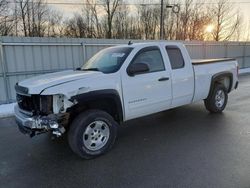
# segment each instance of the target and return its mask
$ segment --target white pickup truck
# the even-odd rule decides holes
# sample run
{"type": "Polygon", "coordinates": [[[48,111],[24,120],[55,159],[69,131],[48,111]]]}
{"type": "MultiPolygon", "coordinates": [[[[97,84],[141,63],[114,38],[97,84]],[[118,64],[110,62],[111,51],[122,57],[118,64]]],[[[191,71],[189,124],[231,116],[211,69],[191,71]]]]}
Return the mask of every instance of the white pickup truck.
{"type": "Polygon", "coordinates": [[[66,132],[68,133],[68,139],[71,149],[82,158],[92,158],[100,155],[108,151],[114,143],[117,135],[117,126],[122,122],[199,101],[204,100],[206,109],[212,113],[219,113],[223,111],[227,103],[228,97],[228,93],[237,88],[238,82],[238,65],[236,60],[230,59],[191,60],[187,51],[183,44],[175,42],[153,42],[151,43],[142,43],[123,45],[104,49],[97,53],[80,68],[74,71],[73,70],[65,71],[43,75],[28,79],[17,83],[15,87],[17,95],[17,104],[15,110],[16,121],[21,132],[32,136],[46,132],[52,132],[55,136],[60,136],[66,132]]]}

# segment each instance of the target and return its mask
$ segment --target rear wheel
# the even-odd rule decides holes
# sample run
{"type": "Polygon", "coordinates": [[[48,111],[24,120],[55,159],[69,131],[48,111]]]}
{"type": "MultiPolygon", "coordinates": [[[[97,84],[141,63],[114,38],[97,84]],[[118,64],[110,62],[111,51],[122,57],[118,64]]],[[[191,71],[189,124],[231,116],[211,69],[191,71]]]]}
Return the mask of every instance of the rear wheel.
{"type": "Polygon", "coordinates": [[[71,125],[68,134],[68,141],[70,146],[73,151],[81,157],[87,159],[93,158],[105,153],[112,147],[115,141],[117,133],[117,124],[109,114],[103,111],[99,110],[89,110],[82,113],[77,116],[71,125]]]}
{"type": "Polygon", "coordinates": [[[214,88],[213,89],[212,93],[208,96],[208,98],[204,100],[205,105],[206,109],[212,113],[221,113],[225,108],[227,104],[228,96],[227,90],[224,85],[220,84],[216,84],[214,88]]]}

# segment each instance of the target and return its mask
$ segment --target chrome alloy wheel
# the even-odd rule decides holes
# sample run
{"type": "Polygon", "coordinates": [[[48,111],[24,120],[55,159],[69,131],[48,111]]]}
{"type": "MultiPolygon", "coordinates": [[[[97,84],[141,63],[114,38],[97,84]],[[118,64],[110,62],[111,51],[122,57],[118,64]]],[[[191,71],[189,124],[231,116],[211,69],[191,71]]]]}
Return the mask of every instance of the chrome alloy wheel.
{"type": "Polygon", "coordinates": [[[109,127],[106,122],[105,122],[101,120],[97,120],[89,124],[86,128],[84,133],[83,134],[83,140],[84,146],[88,149],[92,151],[96,151],[104,147],[108,140],[110,135],[110,132],[109,127]]]}
{"type": "Polygon", "coordinates": [[[216,107],[220,108],[224,105],[225,101],[225,94],[223,90],[219,90],[216,92],[215,99],[215,103],[216,107]]]}

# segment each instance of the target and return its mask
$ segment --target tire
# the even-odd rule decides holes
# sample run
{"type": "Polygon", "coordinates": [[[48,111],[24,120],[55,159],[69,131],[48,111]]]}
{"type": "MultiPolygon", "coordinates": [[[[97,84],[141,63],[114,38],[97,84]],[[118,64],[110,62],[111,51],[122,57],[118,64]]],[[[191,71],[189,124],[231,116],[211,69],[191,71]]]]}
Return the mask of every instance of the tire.
{"type": "Polygon", "coordinates": [[[224,85],[220,84],[216,84],[212,91],[208,97],[208,98],[204,100],[204,103],[207,110],[212,113],[222,113],[225,108],[227,104],[228,98],[228,94],[227,90],[224,85]]]}
{"type": "Polygon", "coordinates": [[[116,139],[117,133],[117,128],[118,124],[114,120],[111,115],[103,111],[99,110],[89,110],[79,114],[73,121],[69,129],[68,136],[68,142],[70,147],[73,151],[75,153],[82,158],[87,159],[94,158],[103,154],[110,150],[114,144],[116,139]]]}

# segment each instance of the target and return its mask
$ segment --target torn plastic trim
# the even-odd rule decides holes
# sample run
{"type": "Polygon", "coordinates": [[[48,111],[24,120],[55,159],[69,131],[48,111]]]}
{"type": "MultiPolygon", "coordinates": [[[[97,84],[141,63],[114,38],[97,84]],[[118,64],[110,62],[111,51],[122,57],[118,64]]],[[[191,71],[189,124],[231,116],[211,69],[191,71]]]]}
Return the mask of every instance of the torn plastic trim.
{"type": "Polygon", "coordinates": [[[53,114],[52,115],[44,116],[36,116],[32,117],[28,116],[27,115],[20,112],[18,107],[16,104],[15,109],[15,113],[16,121],[20,130],[22,133],[30,135],[30,137],[50,131],[52,131],[52,134],[58,137],[63,135],[62,134],[65,132],[65,128],[61,125],[60,120],[61,122],[61,117],[53,114]]]}

